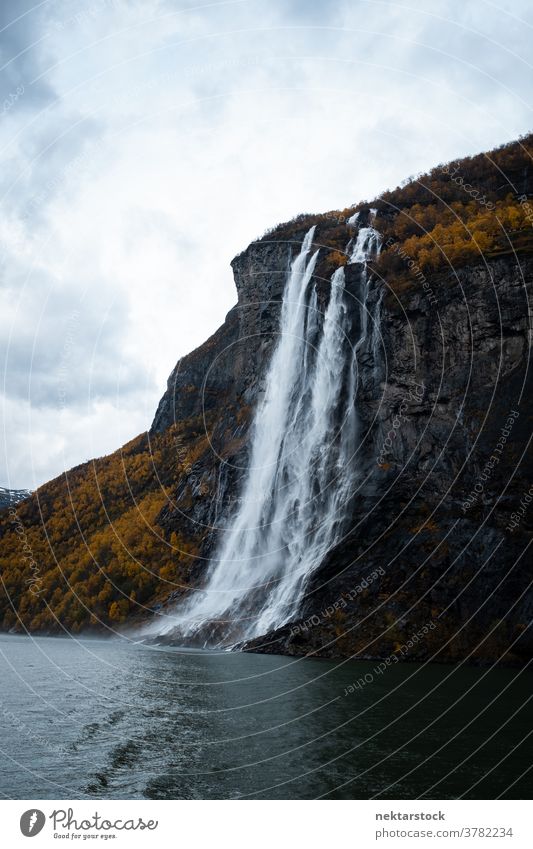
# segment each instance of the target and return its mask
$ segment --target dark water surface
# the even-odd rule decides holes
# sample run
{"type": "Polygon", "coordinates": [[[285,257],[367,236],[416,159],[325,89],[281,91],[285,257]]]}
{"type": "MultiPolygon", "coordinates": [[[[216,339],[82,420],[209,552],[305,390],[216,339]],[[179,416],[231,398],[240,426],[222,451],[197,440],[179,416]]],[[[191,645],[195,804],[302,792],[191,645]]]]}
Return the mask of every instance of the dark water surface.
{"type": "Polygon", "coordinates": [[[347,686],[374,670],[376,663],[351,661],[341,664],[328,661],[241,654],[196,653],[145,647],[118,640],[85,640],[0,636],[0,723],[2,760],[0,790],[4,798],[137,798],[166,799],[241,798],[287,799],[338,798],[497,798],[527,798],[532,750],[525,738],[531,728],[532,673],[517,670],[406,664],[393,666],[356,691],[344,696],[347,686]]]}

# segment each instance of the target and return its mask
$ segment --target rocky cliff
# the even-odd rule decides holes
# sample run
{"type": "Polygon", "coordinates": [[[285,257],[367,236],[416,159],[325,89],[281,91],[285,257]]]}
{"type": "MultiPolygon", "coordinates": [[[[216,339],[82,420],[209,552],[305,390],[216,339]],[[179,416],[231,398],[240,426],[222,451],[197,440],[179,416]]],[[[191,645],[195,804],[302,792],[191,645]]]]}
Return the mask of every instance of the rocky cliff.
{"type": "MultiPolygon", "coordinates": [[[[378,350],[363,357],[357,403],[363,430],[360,464],[364,475],[352,512],[349,533],[313,577],[299,617],[283,629],[247,646],[258,651],[390,657],[399,651],[411,657],[459,658],[521,657],[531,651],[531,573],[527,548],[533,528],[533,511],[517,524],[513,517],[529,491],[531,415],[530,318],[528,299],[533,277],[529,221],[520,228],[502,227],[508,244],[499,240],[427,270],[405,250],[405,241],[389,237],[384,243],[385,261],[377,261],[365,305],[381,334],[378,350]],[[410,638],[428,625],[424,639],[410,638]]],[[[208,448],[177,487],[175,506],[164,511],[162,523],[187,535],[189,525],[222,527],[230,520],[246,466],[248,411],[256,406],[279,321],[279,307],[288,264],[310,224],[317,223],[316,246],[322,251],[322,265],[316,269],[326,298],[332,265],[344,256],[350,230],[348,213],[324,216],[306,216],[254,243],[233,262],[239,301],[219,333],[204,347],[176,365],[153,425],[155,431],[167,429],[181,415],[199,415],[203,407],[215,412],[208,448]],[[190,384],[202,388],[201,394],[187,391],[190,384]]],[[[510,181],[493,191],[491,162],[485,160],[481,183],[483,213],[523,206],[530,190],[527,154],[518,170],[521,195],[509,196],[510,181]]],[[[401,196],[377,204],[376,228],[388,235],[392,221],[410,215],[414,202],[403,208],[401,196]]],[[[204,535],[203,552],[207,558],[218,542],[215,528],[204,535]]],[[[346,266],[347,289],[358,282],[357,268],[346,266]]],[[[371,205],[358,207],[359,226],[367,223],[371,205]]],[[[357,311],[364,294],[353,288],[353,308],[357,311]]],[[[446,204],[446,182],[439,186],[439,204],[446,204]]],[[[454,168],[429,175],[437,183],[454,168]]],[[[478,215],[479,198],[467,214],[478,215]]],[[[464,193],[464,180],[452,188],[464,193]]],[[[204,568],[193,575],[201,584],[204,568]]]]}
{"type": "Polygon", "coordinates": [[[526,289],[533,282],[533,262],[508,259],[462,269],[439,280],[437,307],[420,290],[385,300],[381,323],[386,370],[377,383],[372,374],[362,375],[361,414],[365,425],[364,448],[365,480],[358,493],[350,533],[314,576],[300,619],[256,648],[297,654],[313,650],[322,655],[349,654],[388,657],[407,646],[409,658],[424,658],[439,653],[442,658],[494,658],[508,652],[518,657],[531,653],[531,566],[528,548],[533,530],[533,510],[517,522],[516,510],[530,488],[531,380],[526,289]],[[410,645],[411,638],[430,624],[430,632],[410,645]]]}
{"type": "MultiPolygon", "coordinates": [[[[531,569],[528,548],[533,530],[529,444],[531,432],[531,317],[528,305],[533,277],[531,137],[492,153],[439,168],[372,202],[325,215],[307,215],[274,229],[232,261],[238,300],[220,329],[205,344],[175,365],[150,431],[121,450],[127,460],[126,483],[133,502],[117,478],[118,458],[102,459],[42,488],[21,508],[20,518],[43,564],[42,590],[60,616],[50,616],[40,600],[29,599],[19,590],[25,568],[12,577],[4,627],[56,631],[63,618],[70,627],[108,627],[159,617],[205,580],[207,564],[236,509],[247,465],[250,428],[279,328],[280,305],[289,265],[310,225],[316,224],[315,247],[321,249],[316,269],[321,307],[327,305],[332,272],[342,263],[354,311],[359,317],[362,303],[378,333],[361,357],[357,403],[361,429],[360,480],[350,514],[346,536],[311,578],[301,611],[288,626],[245,647],[250,650],[303,655],[377,657],[386,661],[423,658],[521,661],[531,654],[531,569]],[[371,269],[368,291],[362,293],[357,268],[346,263],[349,238],[371,218],[383,237],[382,253],[371,269]],[[65,536],[82,511],[82,536],[91,555],[80,557],[76,531],[66,543],[65,536]],[[104,510],[93,510],[88,481],[94,471],[104,510]],[[55,534],[54,563],[43,542],[41,529],[52,525],[55,534]],[[60,498],[75,475],[73,516],[60,498]],[[130,553],[127,559],[108,530],[111,523],[130,553]],[[141,538],[139,511],[148,529],[141,538]],[[107,578],[113,573],[113,590],[107,591],[107,578]]],[[[4,551],[13,553],[12,528],[0,527],[4,551]]]]}

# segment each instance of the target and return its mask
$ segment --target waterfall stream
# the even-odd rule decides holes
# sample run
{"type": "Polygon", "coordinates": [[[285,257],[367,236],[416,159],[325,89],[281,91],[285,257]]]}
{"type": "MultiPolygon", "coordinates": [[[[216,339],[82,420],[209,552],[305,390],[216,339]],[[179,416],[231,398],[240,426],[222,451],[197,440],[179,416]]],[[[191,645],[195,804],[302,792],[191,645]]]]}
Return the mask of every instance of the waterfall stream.
{"type": "Polygon", "coordinates": [[[315,227],[310,228],[288,274],[281,307],[280,336],[267,373],[264,397],[258,406],[252,428],[250,459],[239,507],[224,537],[217,556],[211,562],[204,590],[197,592],[168,619],[167,629],[183,634],[184,640],[226,646],[265,634],[296,617],[310,577],[345,531],[349,502],[357,484],[358,416],[356,406],[359,352],[365,347],[369,333],[367,304],[368,286],[367,261],[379,251],[380,236],[372,227],[361,227],[348,254],[350,263],[360,263],[361,316],[350,306],[345,288],[345,269],[341,266],[332,275],[329,302],[323,315],[313,277],[319,251],[312,249],[315,227]]]}

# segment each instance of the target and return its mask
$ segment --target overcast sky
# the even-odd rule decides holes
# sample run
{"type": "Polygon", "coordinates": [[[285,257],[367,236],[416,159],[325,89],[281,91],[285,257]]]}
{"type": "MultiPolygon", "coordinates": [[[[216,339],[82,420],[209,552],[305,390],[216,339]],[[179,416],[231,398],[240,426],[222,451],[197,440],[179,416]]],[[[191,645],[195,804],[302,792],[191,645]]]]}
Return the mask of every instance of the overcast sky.
{"type": "Polygon", "coordinates": [[[495,146],[531,129],[533,5],[529,0],[407,0],[401,4],[376,0],[243,0],[198,3],[175,0],[2,0],[0,7],[1,114],[0,225],[0,324],[4,434],[0,486],[33,488],[79,462],[109,452],[149,426],[168,375],[179,356],[199,345],[222,321],[236,299],[229,260],[264,230],[301,212],[324,211],[366,199],[439,162],[495,146]]]}

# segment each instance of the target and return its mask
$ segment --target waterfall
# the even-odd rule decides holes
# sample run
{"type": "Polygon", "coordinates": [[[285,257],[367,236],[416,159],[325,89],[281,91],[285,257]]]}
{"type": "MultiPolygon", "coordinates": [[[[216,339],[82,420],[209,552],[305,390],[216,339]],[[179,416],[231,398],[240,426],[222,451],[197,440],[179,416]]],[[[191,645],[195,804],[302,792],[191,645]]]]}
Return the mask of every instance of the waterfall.
{"type": "Polygon", "coordinates": [[[252,427],[249,465],[238,510],[215,558],[211,562],[205,587],[168,619],[167,629],[180,633],[185,641],[226,646],[264,634],[290,621],[298,612],[309,578],[345,531],[348,508],[357,482],[358,418],[356,408],[358,377],[358,355],[368,340],[368,317],[366,305],[368,290],[367,260],[379,249],[379,234],[372,228],[360,228],[349,262],[362,263],[360,276],[362,305],[358,329],[345,292],[345,268],[339,267],[332,276],[329,303],[322,315],[313,276],[319,250],[312,251],[315,226],[304,237],[300,252],[292,262],[285,287],[281,309],[280,336],[267,373],[264,396],[257,409],[252,427]]]}

